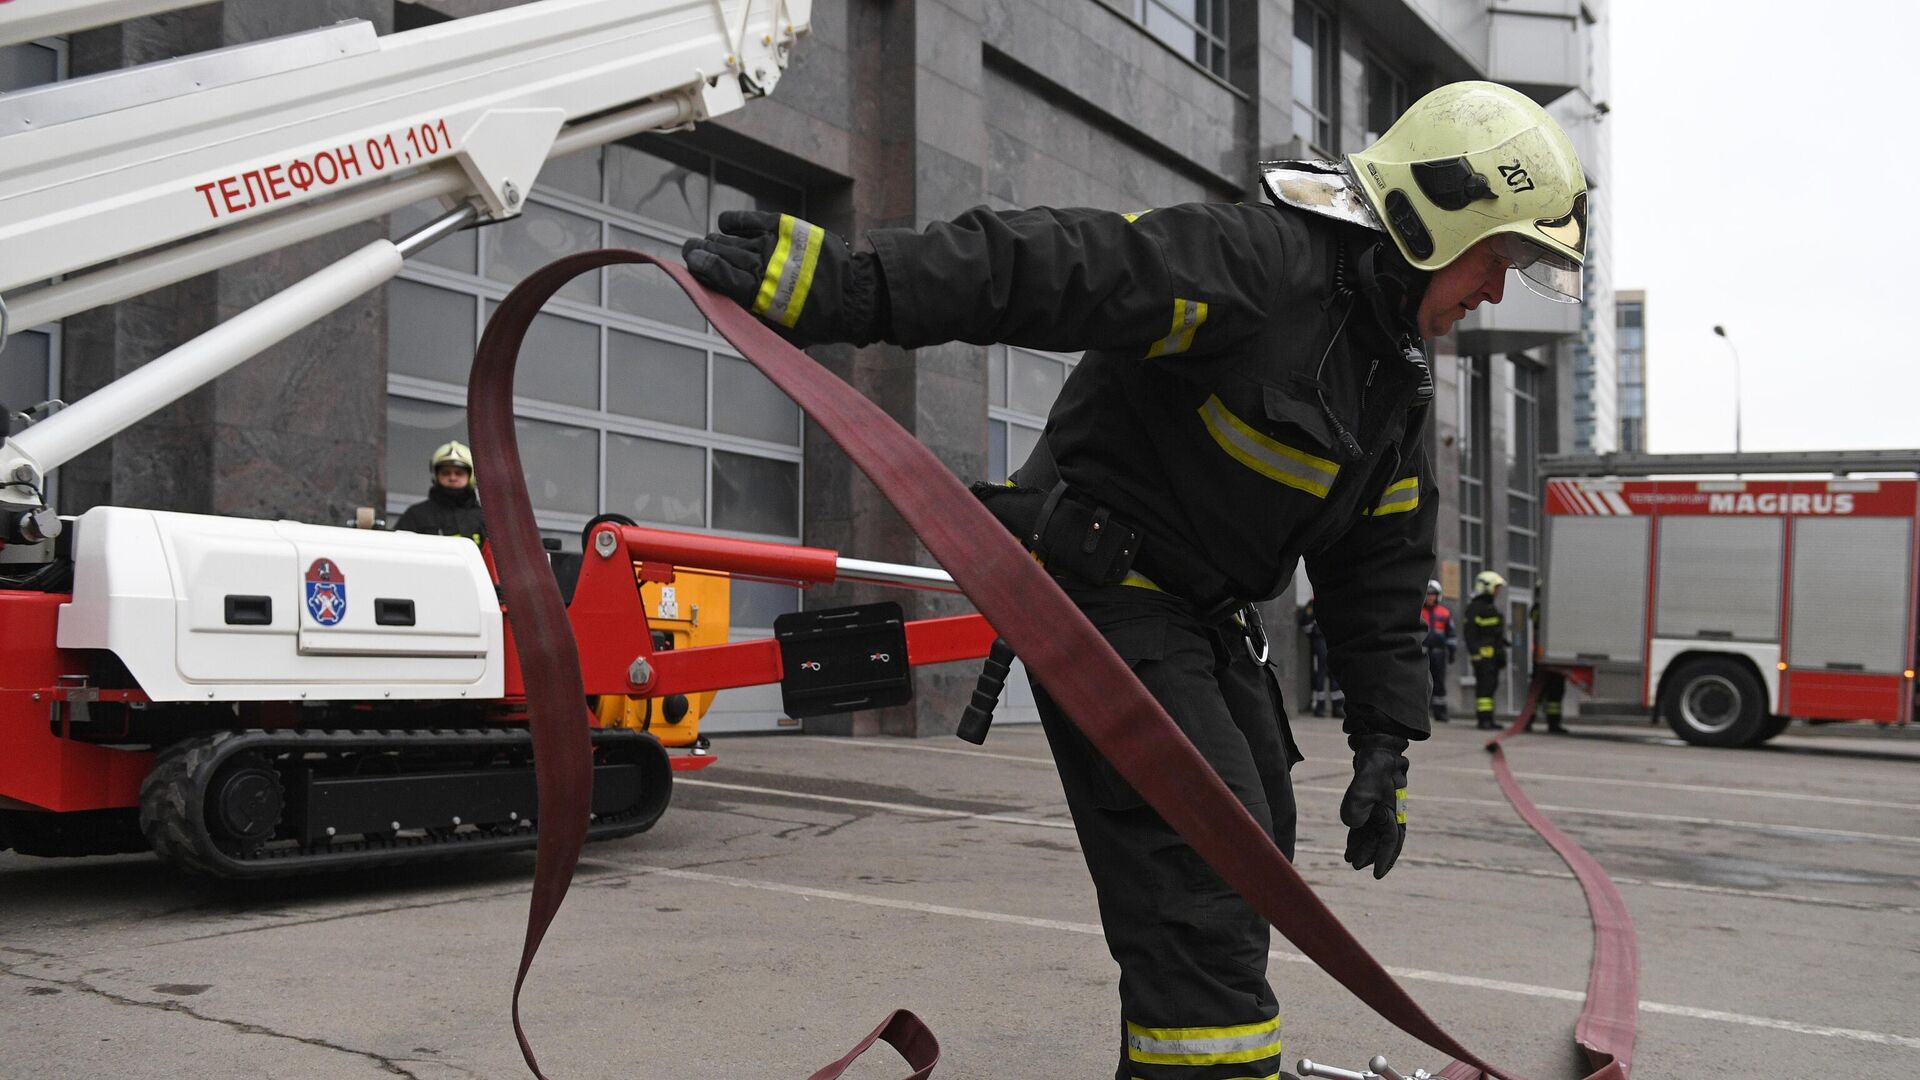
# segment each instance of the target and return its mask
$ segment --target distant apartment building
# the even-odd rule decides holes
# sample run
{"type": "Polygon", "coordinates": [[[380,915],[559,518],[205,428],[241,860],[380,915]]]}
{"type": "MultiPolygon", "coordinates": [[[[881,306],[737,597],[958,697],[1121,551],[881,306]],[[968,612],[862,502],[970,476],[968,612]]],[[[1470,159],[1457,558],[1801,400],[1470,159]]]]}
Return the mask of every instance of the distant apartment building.
{"type": "Polygon", "coordinates": [[[1615,295],[1619,425],[1618,450],[1624,453],[1647,453],[1645,292],[1641,290],[1618,290],[1615,295]]]}

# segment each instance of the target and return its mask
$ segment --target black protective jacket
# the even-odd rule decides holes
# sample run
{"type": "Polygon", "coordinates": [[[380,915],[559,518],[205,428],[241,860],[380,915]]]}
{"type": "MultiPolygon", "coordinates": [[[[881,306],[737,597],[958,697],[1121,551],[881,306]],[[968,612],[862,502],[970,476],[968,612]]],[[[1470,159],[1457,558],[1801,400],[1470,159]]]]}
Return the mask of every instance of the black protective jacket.
{"type": "Polygon", "coordinates": [[[475,490],[471,486],[457,490],[445,488],[435,482],[430,490],[428,499],[414,505],[405,511],[395,530],[446,536],[465,536],[479,543],[484,540],[485,530],[483,516],[475,490]]]}
{"type": "Polygon", "coordinates": [[[1433,384],[1405,313],[1424,283],[1377,233],[1283,206],[1188,204],[1131,215],[1089,209],[977,210],[921,231],[881,230],[868,234],[884,276],[887,339],[908,348],[953,340],[1085,352],[1050,413],[1045,439],[1070,490],[1141,526],[1145,536],[1134,567],[1160,586],[1205,608],[1225,598],[1269,600],[1287,586],[1299,558],[1305,557],[1334,672],[1360,725],[1420,738],[1428,732],[1429,680],[1419,608],[1435,557],[1436,492],[1422,434],[1433,384]],[[1363,272],[1390,262],[1400,270],[1385,292],[1361,285],[1363,272]]]}
{"type": "Polygon", "coordinates": [[[1477,663],[1491,662],[1500,668],[1506,667],[1508,643],[1504,617],[1492,595],[1483,593],[1475,596],[1467,606],[1463,634],[1470,661],[1477,663]]]}

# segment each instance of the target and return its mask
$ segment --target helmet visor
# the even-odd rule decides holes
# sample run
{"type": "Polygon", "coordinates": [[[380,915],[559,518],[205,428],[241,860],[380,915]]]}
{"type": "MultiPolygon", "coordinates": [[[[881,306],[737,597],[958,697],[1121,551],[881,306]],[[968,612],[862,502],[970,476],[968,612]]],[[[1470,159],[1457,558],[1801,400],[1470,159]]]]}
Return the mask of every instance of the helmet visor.
{"type": "Polygon", "coordinates": [[[1521,234],[1505,233],[1498,236],[1496,249],[1511,265],[1528,289],[1543,298],[1556,303],[1578,304],[1583,296],[1583,277],[1580,264],[1535,242],[1521,234]]]}

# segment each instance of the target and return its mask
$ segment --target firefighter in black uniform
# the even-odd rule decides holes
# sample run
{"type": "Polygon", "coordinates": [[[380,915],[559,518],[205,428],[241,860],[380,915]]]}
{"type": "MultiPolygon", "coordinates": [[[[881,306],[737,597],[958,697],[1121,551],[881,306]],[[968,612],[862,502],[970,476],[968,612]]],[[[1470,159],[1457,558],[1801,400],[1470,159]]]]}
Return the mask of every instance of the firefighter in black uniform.
{"type": "Polygon", "coordinates": [[[1535,598],[1529,611],[1534,669],[1541,685],[1541,708],[1546,720],[1548,733],[1567,733],[1564,724],[1564,701],[1567,679],[1563,672],[1542,667],[1541,662],[1545,654],[1540,634],[1540,624],[1545,588],[1542,584],[1536,587],[1535,598]]]}
{"type": "MultiPolygon", "coordinates": [[[[1049,570],[1289,857],[1294,842],[1293,747],[1277,682],[1260,652],[1253,603],[1279,594],[1302,556],[1317,590],[1334,673],[1344,688],[1354,776],[1341,804],[1350,865],[1384,876],[1403,845],[1408,742],[1427,737],[1428,679],[1418,601],[1434,556],[1435,490],[1424,431],[1433,386],[1421,339],[1443,335],[1470,307],[1499,302],[1510,267],[1539,289],[1576,303],[1584,244],[1584,179],[1571,143],[1540,106],[1504,86],[1464,82],[1429,93],[1375,145],[1341,162],[1289,162],[1263,167],[1268,205],[1191,204],[1130,214],[1089,209],[975,210],[923,230],[873,230],[866,253],[791,215],[723,213],[719,232],[685,245],[689,270],[799,343],[886,340],[908,348],[956,340],[1086,352],[1053,406],[1041,444],[1008,487],[975,486],[989,507],[1044,559],[1049,570]]],[[[1277,1002],[1265,976],[1268,926],[1121,778],[1037,684],[1034,691],[1096,888],[1109,949],[1120,967],[1119,1080],[1211,1080],[1274,1076],[1281,1060],[1277,1002]]]]}
{"type": "Polygon", "coordinates": [[[1482,730],[1497,728],[1494,713],[1500,674],[1507,666],[1509,644],[1504,617],[1498,604],[1498,592],[1505,584],[1504,578],[1495,571],[1481,571],[1474,579],[1475,594],[1466,608],[1464,637],[1475,681],[1477,727],[1482,730]]]}
{"type": "Polygon", "coordinates": [[[428,499],[409,507],[395,526],[395,530],[446,536],[465,536],[480,544],[485,536],[484,518],[473,482],[473,461],[471,450],[460,441],[450,441],[436,448],[430,457],[432,481],[428,499]]]}
{"type": "Polygon", "coordinates": [[[1310,676],[1311,714],[1316,717],[1326,716],[1330,705],[1334,718],[1345,718],[1344,697],[1337,681],[1331,674],[1326,638],[1319,625],[1313,600],[1309,599],[1296,613],[1297,628],[1308,640],[1310,652],[1310,676]]]}

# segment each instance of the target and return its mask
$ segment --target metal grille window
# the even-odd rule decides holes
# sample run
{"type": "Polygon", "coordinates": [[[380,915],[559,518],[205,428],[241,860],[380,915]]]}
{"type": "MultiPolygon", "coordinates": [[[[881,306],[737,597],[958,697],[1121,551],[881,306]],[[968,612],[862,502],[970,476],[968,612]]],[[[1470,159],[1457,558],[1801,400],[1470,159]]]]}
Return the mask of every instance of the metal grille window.
{"type": "Polygon", "coordinates": [[[1487,445],[1490,440],[1489,405],[1487,382],[1488,357],[1463,355],[1459,359],[1459,400],[1460,462],[1459,503],[1462,580],[1469,591],[1474,577],[1486,567],[1488,557],[1486,527],[1486,479],[1488,467],[1487,445]]]}
{"type": "Polygon", "coordinates": [[[1407,81],[1375,55],[1369,53],[1364,59],[1365,114],[1366,130],[1363,137],[1368,144],[1376,142],[1411,105],[1407,81]]]}
{"type": "MultiPolygon", "coordinates": [[[[802,424],[799,409],[712,331],[680,291],[652,267],[617,266],[575,280],[551,300],[525,339],[516,387],[519,439],[537,521],[572,550],[584,524],[598,512],[620,513],[649,524],[797,542],[802,514],[802,424]]],[[[648,143],[641,148],[620,143],[548,163],[520,218],[452,236],[414,258],[390,286],[388,511],[391,516],[426,496],[430,450],[450,438],[466,439],[464,404],[468,369],[484,320],[519,279],[561,254],[613,245],[678,256],[681,240],[707,231],[714,216],[726,209],[757,207],[803,214],[803,192],[676,147],[648,143]]],[[[763,628],[774,613],[799,607],[793,588],[737,582],[734,587],[735,624],[763,628]]],[[[396,236],[431,218],[438,207],[424,204],[393,215],[396,236]]]]}
{"type": "Polygon", "coordinates": [[[1042,352],[997,344],[989,352],[988,482],[1001,483],[1024,463],[1041,436],[1047,416],[1068,375],[1079,360],[1079,355],[1042,352]]]}
{"type": "Polygon", "coordinates": [[[1508,399],[1507,495],[1508,578],[1515,591],[1532,589],[1536,581],[1539,562],[1538,455],[1539,369],[1524,358],[1518,361],[1507,360],[1512,391],[1508,399]]]}
{"type": "Polygon", "coordinates": [[[1308,3],[1300,2],[1294,8],[1293,75],[1293,121],[1295,134],[1314,152],[1330,155],[1337,150],[1335,134],[1337,57],[1334,42],[1334,24],[1330,15],[1308,3]]]}
{"type": "Polygon", "coordinates": [[[1108,0],[1109,4],[1118,8],[1175,51],[1218,78],[1227,78],[1227,0],[1122,0],[1118,3],[1108,0]]]}

